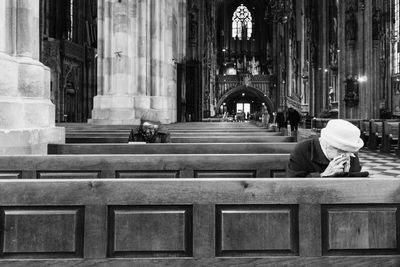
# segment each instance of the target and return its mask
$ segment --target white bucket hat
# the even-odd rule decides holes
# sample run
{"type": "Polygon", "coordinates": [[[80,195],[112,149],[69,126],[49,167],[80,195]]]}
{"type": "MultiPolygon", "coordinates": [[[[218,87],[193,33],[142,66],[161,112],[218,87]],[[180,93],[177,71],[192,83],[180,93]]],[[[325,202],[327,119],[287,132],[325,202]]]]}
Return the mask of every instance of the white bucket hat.
{"type": "Polygon", "coordinates": [[[326,126],[326,127],[321,130],[321,138],[325,141],[331,146],[338,149],[349,152],[358,152],[359,149],[363,147],[364,143],[360,136],[360,130],[354,125],[348,121],[339,119],[330,120],[326,126]]]}

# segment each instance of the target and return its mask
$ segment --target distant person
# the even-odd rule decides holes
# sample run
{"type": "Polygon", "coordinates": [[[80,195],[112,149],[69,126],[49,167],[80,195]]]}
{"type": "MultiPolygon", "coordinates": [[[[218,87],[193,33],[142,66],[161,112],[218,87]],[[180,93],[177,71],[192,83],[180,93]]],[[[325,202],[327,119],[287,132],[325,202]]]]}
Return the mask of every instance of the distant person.
{"type": "Polygon", "coordinates": [[[297,112],[294,108],[290,107],[288,110],[288,112],[287,121],[289,122],[291,129],[292,132],[296,132],[298,129],[298,125],[301,119],[299,112],[297,112]]]}
{"type": "Polygon", "coordinates": [[[267,109],[264,115],[265,115],[265,127],[268,128],[269,128],[270,116],[269,112],[268,111],[267,109]]]}
{"type": "Polygon", "coordinates": [[[226,110],[223,114],[222,121],[225,121],[223,122],[228,121],[228,117],[229,115],[227,111],[226,110]]]}
{"type": "Polygon", "coordinates": [[[286,128],[287,126],[284,113],[283,114],[282,110],[279,110],[277,113],[276,117],[276,121],[278,129],[278,131],[281,131],[281,128],[286,128]]]}
{"type": "Polygon", "coordinates": [[[338,119],[334,120],[330,120],[325,128],[321,130],[321,137],[318,139],[312,139],[301,142],[295,148],[290,157],[288,168],[288,177],[306,177],[310,175],[314,177],[316,173],[320,177],[335,177],[353,176],[360,177],[369,175],[369,172],[361,172],[361,167],[357,153],[364,144],[360,136],[360,130],[350,122],[343,120],[338,119]]]}
{"type": "Polygon", "coordinates": [[[148,111],[142,116],[140,125],[136,132],[132,129],[129,136],[129,142],[136,142],[157,143],[170,143],[170,135],[168,131],[163,128],[158,118],[156,113],[152,111],[148,111]]]}

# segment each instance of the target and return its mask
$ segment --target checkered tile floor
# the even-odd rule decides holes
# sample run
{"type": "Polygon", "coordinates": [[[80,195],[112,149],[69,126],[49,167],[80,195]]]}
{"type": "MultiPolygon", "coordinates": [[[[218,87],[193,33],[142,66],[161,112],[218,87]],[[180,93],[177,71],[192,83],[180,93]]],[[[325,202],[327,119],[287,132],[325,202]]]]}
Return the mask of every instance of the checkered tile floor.
{"type": "Polygon", "coordinates": [[[400,178],[400,157],[398,157],[394,154],[386,154],[375,152],[370,151],[367,149],[362,149],[359,153],[360,162],[362,167],[362,171],[367,171],[370,173],[370,177],[393,177],[400,178]]]}

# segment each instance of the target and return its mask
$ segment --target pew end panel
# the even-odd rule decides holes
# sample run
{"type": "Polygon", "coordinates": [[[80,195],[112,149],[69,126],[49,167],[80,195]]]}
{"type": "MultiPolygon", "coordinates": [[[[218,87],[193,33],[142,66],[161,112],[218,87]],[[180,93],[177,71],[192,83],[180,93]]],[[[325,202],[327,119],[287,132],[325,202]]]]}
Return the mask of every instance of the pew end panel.
{"type": "Polygon", "coordinates": [[[375,150],[377,150],[379,147],[381,143],[383,131],[383,122],[381,121],[371,120],[370,123],[370,134],[368,144],[368,149],[375,150]]]}
{"type": "Polygon", "coordinates": [[[380,151],[384,153],[392,153],[396,148],[398,144],[399,132],[400,122],[386,121],[385,121],[383,125],[382,143],[380,147],[380,151]]]}
{"type": "Polygon", "coordinates": [[[365,120],[364,120],[360,122],[361,139],[364,141],[364,147],[366,147],[368,146],[370,131],[370,125],[369,127],[370,122],[365,120]]]}

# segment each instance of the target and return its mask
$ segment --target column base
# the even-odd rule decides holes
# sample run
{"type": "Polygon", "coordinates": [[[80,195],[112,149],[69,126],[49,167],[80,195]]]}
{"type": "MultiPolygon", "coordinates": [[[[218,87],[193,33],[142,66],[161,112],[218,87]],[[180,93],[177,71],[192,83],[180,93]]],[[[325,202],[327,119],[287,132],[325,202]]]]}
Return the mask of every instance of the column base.
{"type": "Polygon", "coordinates": [[[29,154],[46,155],[48,151],[47,150],[47,144],[65,144],[65,128],[61,127],[49,127],[49,128],[15,129],[6,130],[4,129],[0,129],[0,155],[24,155],[29,154]]]}
{"type": "Polygon", "coordinates": [[[92,119],[88,120],[88,124],[101,125],[140,125],[140,119],[145,112],[150,109],[158,113],[159,120],[163,124],[167,124],[176,122],[176,99],[172,97],[142,96],[133,96],[129,95],[123,96],[115,96],[112,95],[108,96],[96,96],[94,99],[94,107],[92,113],[92,119]]]}
{"type": "MultiPolygon", "coordinates": [[[[139,125],[140,123],[140,119],[126,120],[122,120],[107,118],[103,118],[105,119],[88,119],[88,124],[95,125],[139,125]]],[[[115,112],[115,110],[111,111],[109,112],[115,112]]]]}
{"type": "Polygon", "coordinates": [[[103,96],[95,96],[93,102],[92,119],[87,120],[89,124],[100,125],[129,125],[138,124],[139,120],[135,117],[134,100],[132,96],[128,95],[107,95],[103,96]]]}

